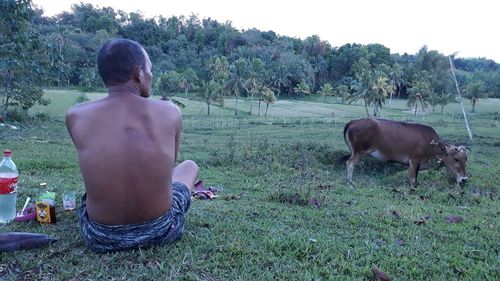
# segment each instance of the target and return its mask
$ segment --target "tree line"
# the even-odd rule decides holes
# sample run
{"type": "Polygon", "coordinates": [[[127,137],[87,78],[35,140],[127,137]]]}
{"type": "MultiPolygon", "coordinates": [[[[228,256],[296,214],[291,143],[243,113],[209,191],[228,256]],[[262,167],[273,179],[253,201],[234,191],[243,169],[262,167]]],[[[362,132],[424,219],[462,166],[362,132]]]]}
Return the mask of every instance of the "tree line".
{"type": "MultiPolygon", "coordinates": [[[[236,101],[235,114],[238,114],[238,99],[242,97],[260,101],[268,105],[281,98],[309,95],[336,96],[346,103],[362,101],[368,115],[378,115],[388,98],[407,98],[407,105],[416,112],[429,106],[441,108],[455,100],[456,91],[450,70],[448,57],[424,46],[415,54],[390,53],[390,49],[380,44],[346,44],[336,48],[316,35],[303,39],[279,35],[272,31],[261,31],[256,29],[238,30],[228,22],[220,23],[210,18],[199,19],[197,15],[147,18],[138,13],[128,13],[108,7],[99,7],[83,3],[73,5],[71,11],[48,17],[43,16],[43,11],[33,6],[30,0],[3,0],[0,5],[0,101],[4,112],[12,108],[27,110],[36,103],[46,104],[50,101],[43,99],[42,87],[77,87],[89,91],[104,88],[96,68],[96,55],[102,43],[111,38],[119,37],[131,39],[141,43],[150,56],[153,65],[154,81],[154,93],[175,101],[175,95],[195,95],[206,102],[208,115],[212,103],[224,103],[224,97],[233,97],[236,101]]],[[[500,98],[500,64],[485,58],[458,58],[452,57],[461,93],[471,101],[473,112],[479,99],[490,97],[500,98]]]]}

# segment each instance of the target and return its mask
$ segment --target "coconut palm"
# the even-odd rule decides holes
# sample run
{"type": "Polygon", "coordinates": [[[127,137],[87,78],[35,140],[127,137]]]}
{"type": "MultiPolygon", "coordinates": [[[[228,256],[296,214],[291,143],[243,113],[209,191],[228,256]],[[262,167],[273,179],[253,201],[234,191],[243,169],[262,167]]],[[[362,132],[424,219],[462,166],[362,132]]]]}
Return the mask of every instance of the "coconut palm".
{"type": "Polygon", "coordinates": [[[453,101],[454,99],[454,97],[449,93],[445,94],[443,91],[439,96],[438,94],[438,105],[442,106],[441,107],[441,113],[443,113],[444,106],[453,101]]]}
{"type": "Polygon", "coordinates": [[[258,116],[260,116],[261,103],[263,100],[267,92],[272,91],[270,88],[262,84],[260,84],[250,90],[252,95],[253,96],[257,97],[258,101],[258,116]]]}
{"type": "Polygon", "coordinates": [[[160,94],[162,100],[166,100],[170,101],[180,107],[184,108],[186,106],[182,102],[174,98],[175,93],[179,88],[180,84],[180,74],[175,71],[170,71],[160,74],[154,85],[154,90],[160,94]]]}
{"type": "Polygon", "coordinates": [[[230,70],[231,68],[229,77],[224,86],[225,91],[235,96],[236,100],[235,107],[235,115],[238,115],[238,101],[242,91],[248,91],[245,81],[246,69],[246,59],[241,58],[237,60],[231,65],[230,70]]]}
{"type": "Polygon", "coordinates": [[[358,74],[358,80],[354,81],[353,82],[354,93],[348,97],[348,103],[353,103],[361,99],[364,101],[364,105],[366,113],[369,118],[370,115],[367,106],[371,104],[371,100],[374,95],[373,80],[369,71],[365,70],[360,74],[358,74]]]}
{"type": "Polygon", "coordinates": [[[430,84],[428,82],[422,81],[416,81],[412,87],[408,90],[409,96],[408,95],[407,107],[410,108],[414,107],[415,109],[414,114],[415,116],[417,112],[418,104],[422,105],[421,106],[423,111],[424,111],[426,106],[427,106],[427,102],[426,100],[429,95],[431,92],[430,84]]]}
{"type": "Polygon", "coordinates": [[[305,95],[309,95],[310,93],[310,88],[308,84],[303,80],[295,87],[294,88],[294,93],[298,95],[301,94],[305,95]]]}
{"type": "Polygon", "coordinates": [[[350,88],[349,86],[344,84],[341,84],[337,86],[333,95],[336,96],[340,96],[341,98],[341,102],[343,105],[348,98],[350,94],[350,88]]]}
{"type": "Polygon", "coordinates": [[[277,96],[279,96],[282,89],[290,87],[290,83],[289,76],[291,75],[289,71],[285,66],[281,65],[279,65],[276,70],[275,68],[274,74],[271,79],[271,84],[276,91],[277,91],[277,96]]]}
{"type": "Polygon", "coordinates": [[[439,98],[441,94],[443,94],[444,93],[439,94],[433,91],[432,90],[428,97],[428,101],[429,105],[431,105],[433,113],[434,111],[435,113],[435,108],[438,104],[439,105],[440,100],[439,98]]]}
{"type": "Polygon", "coordinates": [[[317,93],[320,95],[324,97],[324,101],[326,104],[326,97],[329,96],[333,96],[334,94],[333,88],[332,88],[331,84],[327,83],[323,85],[317,93]]]}
{"type": "Polygon", "coordinates": [[[472,109],[471,112],[474,113],[475,111],[476,105],[478,101],[482,98],[484,98],[483,99],[487,97],[487,94],[484,88],[484,82],[482,81],[476,81],[467,85],[466,90],[465,88],[465,93],[464,97],[470,100],[472,105],[472,109]]]}
{"type": "Polygon", "coordinates": [[[277,100],[275,95],[273,91],[271,89],[267,88],[263,93],[263,96],[262,100],[266,103],[266,106],[265,117],[267,117],[267,113],[268,111],[269,105],[274,103],[277,100]]]}
{"type": "MultiPolygon", "coordinates": [[[[395,63],[392,68],[391,72],[390,73],[390,83],[394,85],[396,90],[397,90],[397,96],[399,100],[401,89],[402,87],[407,84],[403,67],[399,64],[395,63]]],[[[392,99],[392,94],[390,98],[392,99]]]]}
{"type": "Polygon", "coordinates": [[[221,94],[221,88],[220,84],[215,81],[213,79],[209,81],[201,81],[200,84],[200,89],[199,93],[200,97],[204,100],[207,105],[207,115],[210,115],[210,105],[214,102],[224,103],[223,102],[223,98],[221,94]]]}
{"type": "Polygon", "coordinates": [[[229,64],[227,58],[224,56],[215,56],[217,57],[212,57],[209,61],[207,67],[211,79],[212,79],[218,83],[222,83],[226,80],[229,75],[229,64]]]}
{"type": "Polygon", "coordinates": [[[187,97],[189,89],[190,89],[192,85],[195,85],[198,79],[198,78],[195,72],[192,68],[189,68],[181,74],[180,82],[179,86],[183,89],[184,89],[185,95],[185,97],[187,97]]]}
{"type": "MultiPolygon", "coordinates": [[[[249,91],[251,96],[251,100],[250,104],[249,115],[253,114],[252,113],[254,94],[260,91],[257,88],[261,86],[262,82],[264,69],[262,60],[258,58],[253,58],[251,64],[251,68],[250,72],[249,77],[245,83],[246,83],[246,87],[249,91]]],[[[260,101],[259,103],[259,109],[260,107],[260,101]]]]}
{"type": "Polygon", "coordinates": [[[379,76],[374,82],[373,86],[373,96],[370,101],[374,108],[374,116],[377,116],[379,112],[379,109],[382,108],[385,103],[387,96],[392,96],[393,92],[394,94],[395,86],[391,84],[387,78],[379,76]]]}

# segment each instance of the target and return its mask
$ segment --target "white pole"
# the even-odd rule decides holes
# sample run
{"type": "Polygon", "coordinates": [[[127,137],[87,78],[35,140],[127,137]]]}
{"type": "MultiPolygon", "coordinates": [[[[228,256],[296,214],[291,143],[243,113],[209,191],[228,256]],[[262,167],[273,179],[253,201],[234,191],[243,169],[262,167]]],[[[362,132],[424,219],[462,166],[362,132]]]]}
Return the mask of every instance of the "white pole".
{"type": "Polygon", "coordinates": [[[461,107],[465,122],[466,129],[467,129],[470,140],[472,140],[472,135],[468,122],[467,116],[464,108],[462,99],[459,88],[457,80],[455,75],[453,63],[451,57],[452,56],[449,56],[449,60],[452,72],[453,77],[455,82],[455,84],[457,91],[457,95],[458,95],[461,107]]]}

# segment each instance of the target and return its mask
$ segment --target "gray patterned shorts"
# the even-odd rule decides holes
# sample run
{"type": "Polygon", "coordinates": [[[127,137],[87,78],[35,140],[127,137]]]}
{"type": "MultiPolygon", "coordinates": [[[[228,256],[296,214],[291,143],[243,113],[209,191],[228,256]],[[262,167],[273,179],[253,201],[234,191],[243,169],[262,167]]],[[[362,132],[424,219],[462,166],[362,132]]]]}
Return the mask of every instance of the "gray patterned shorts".
{"type": "Polygon", "coordinates": [[[81,208],[79,213],[80,217],[80,226],[87,247],[96,252],[104,252],[133,249],[138,248],[145,248],[157,245],[163,245],[174,242],[182,236],[184,229],[184,215],[190,207],[191,201],[191,195],[187,187],[183,183],[177,182],[173,182],[173,200],[172,207],[167,213],[160,217],[149,221],[135,224],[113,225],[106,225],[95,222],[88,215],[86,207],[86,194],[83,195],[81,208]]]}

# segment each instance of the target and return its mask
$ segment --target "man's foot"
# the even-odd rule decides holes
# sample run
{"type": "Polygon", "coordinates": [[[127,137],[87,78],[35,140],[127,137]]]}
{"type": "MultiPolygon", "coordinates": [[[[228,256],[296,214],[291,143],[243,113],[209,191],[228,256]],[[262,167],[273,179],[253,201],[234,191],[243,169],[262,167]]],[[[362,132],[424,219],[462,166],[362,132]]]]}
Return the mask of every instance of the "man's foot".
{"type": "Polygon", "coordinates": [[[217,197],[218,196],[214,194],[214,192],[208,189],[206,189],[204,184],[203,181],[200,180],[194,184],[194,187],[192,191],[192,196],[196,198],[204,200],[207,199],[212,199],[217,197]]]}

